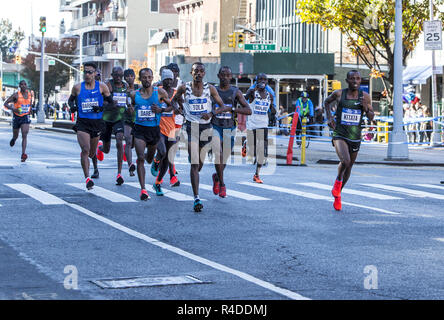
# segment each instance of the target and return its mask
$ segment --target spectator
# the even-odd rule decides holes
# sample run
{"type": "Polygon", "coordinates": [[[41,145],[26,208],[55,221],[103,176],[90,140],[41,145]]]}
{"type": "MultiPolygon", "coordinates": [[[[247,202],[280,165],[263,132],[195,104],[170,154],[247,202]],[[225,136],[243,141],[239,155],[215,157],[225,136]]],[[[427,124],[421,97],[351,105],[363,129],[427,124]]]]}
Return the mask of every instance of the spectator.
{"type": "Polygon", "coordinates": [[[315,135],[323,136],[322,135],[324,120],[324,111],[322,106],[317,106],[315,109],[315,113],[314,122],[319,125],[314,127],[316,131],[315,130],[315,135]]]}

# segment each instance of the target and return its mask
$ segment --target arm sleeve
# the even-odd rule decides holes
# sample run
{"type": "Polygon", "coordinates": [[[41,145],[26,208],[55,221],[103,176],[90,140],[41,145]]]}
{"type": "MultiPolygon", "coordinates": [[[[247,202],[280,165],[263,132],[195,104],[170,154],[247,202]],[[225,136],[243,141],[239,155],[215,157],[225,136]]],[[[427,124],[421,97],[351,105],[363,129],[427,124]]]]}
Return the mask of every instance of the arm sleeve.
{"type": "Polygon", "coordinates": [[[309,113],[310,117],[314,117],[314,108],[313,104],[311,100],[309,100],[309,113]]]}
{"type": "Polygon", "coordinates": [[[276,96],[274,90],[268,85],[267,84],[266,89],[273,97],[273,106],[275,110],[277,110],[276,105],[276,96]]]}

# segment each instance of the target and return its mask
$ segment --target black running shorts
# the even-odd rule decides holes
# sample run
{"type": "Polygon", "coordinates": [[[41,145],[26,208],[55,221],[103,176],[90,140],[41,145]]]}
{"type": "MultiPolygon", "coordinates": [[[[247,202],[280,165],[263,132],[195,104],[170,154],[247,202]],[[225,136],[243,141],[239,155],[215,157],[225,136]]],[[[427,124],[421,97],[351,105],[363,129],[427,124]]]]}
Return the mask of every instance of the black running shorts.
{"type": "Polygon", "coordinates": [[[104,125],[103,120],[101,119],[78,118],[73,130],[77,132],[79,131],[88,133],[92,139],[100,136],[102,132],[104,125]]]}
{"type": "Polygon", "coordinates": [[[121,132],[123,135],[124,129],[124,124],[123,120],[120,120],[116,122],[112,122],[104,121],[104,128],[103,132],[101,136],[101,140],[104,142],[110,142],[112,134],[116,135],[116,134],[121,132]]]}
{"type": "Polygon", "coordinates": [[[137,125],[139,124],[135,124],[133,131],[133,136],[134,134],[135,139],[140,139],[145,141],[147,145],[156,145],[160,139],[160,135],[161,135],[159,126],[152,127],[137,125]]]}
{"type": "Polygon", "coordinates": [[[13,129],[18,129],[24,124],[30,124],[31,122],[30,116],[29,115],[21,116],[23,117],[15,116],[14,114],[12,123],[13,129]]]}
{"type": "Polygon", "coordinates": [[[211,142],[212,138],[212,125],[211,123],[207,124],[202,124],[192,123],[186,120],[185,127],[188,138],[188,144],[192,141],[199,141],[199,147],[202,148],[206,145],[211,142]]]}
{"type": "Polygon", "coordinates": [[[334,145],[334,140],[342,140],[346,142],[348,146],[349,150],[349,153],[354,153],[359,151],[360,149],[361,142],[356,142],[350,141],[342,137],[333,137],[332,142],[333,147],[334,145]]]}

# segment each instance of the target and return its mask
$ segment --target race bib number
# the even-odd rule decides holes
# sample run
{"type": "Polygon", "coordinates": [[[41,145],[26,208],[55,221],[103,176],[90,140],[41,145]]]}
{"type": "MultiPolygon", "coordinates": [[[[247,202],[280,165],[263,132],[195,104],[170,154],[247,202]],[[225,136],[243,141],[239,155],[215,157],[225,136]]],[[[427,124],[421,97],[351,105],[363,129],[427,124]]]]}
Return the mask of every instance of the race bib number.
{"type": "Polygon", "coordinates": [[[155,120],[155,113],[151,110],[151,106],[142,106],[138,109],[137,113],[139,122],[140,121],[151,121],[155,120]]]}
{"type": "Polygon", "coordinates": [[[81,108],[83,113],[88,113],[93,112],[93,107],[95,106],[99,106],[99,104],[97,100],[85,99],[81,104],[81,108]]]}
{"type": "Polygon", "coordinates": [[[126,93],[113,93],[113,101],[115,102],[116,106],[120,107],[124,107],[126,106],[127,98],[126,93]]]}
{"type": "Polygon", "coordinates": [[[341,119],[341,124],[344,125],[354,126],[360,124],[361,114],[361,110],[357,109],[342,108],[342,112],[341,119]]]}
{"type": "Polygon", "coordinates": [[[254,114],[262,115],[266,115],[268,111],[269,107],[269,103],[265,101],[257,101],[256,99],[254,106],[254,114]]]}
{"type": "Polygon", "coordinates": [[[29,113],[30,109],[30,105],[23,105],[22,103],[21,108],[21,114],[24,114],[29,113]]]}
{"type": "MultiPolygon", "coordinates": [[[[231,112],[224,112],[219,114],[218,115],[217,113],[216,118],[221,119],[228,119],[228,120],[232,118],[232,116],[231,112]]],[[[231,108],[232,108],[232,104],[225,104],[225,106],[227,106],[231,108]]],[[[216,109],[220,108],[218,104],[216,104],[216,109]]]]}
{"type": "Polygon", "coordinates": [[[202,98],[204,99],[190,99],[189,102],[190,112],[191,114],[196,116],[201,115],[208,112],[208,111],[206,108],[207,102],[208,102],[206,98],[202,98]]]}

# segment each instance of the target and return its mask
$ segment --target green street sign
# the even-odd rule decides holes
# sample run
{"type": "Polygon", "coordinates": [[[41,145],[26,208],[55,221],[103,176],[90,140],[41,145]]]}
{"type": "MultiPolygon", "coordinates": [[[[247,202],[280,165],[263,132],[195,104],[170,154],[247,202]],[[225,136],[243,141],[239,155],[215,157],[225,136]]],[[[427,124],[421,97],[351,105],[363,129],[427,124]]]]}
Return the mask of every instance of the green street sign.
{"type": "Polygon", "coordinates": [[[244,47],[245,50],[249,50],[264,51],[272,51],[276,50],[276,45],[274,44],[245,44],[244,47]]]}

